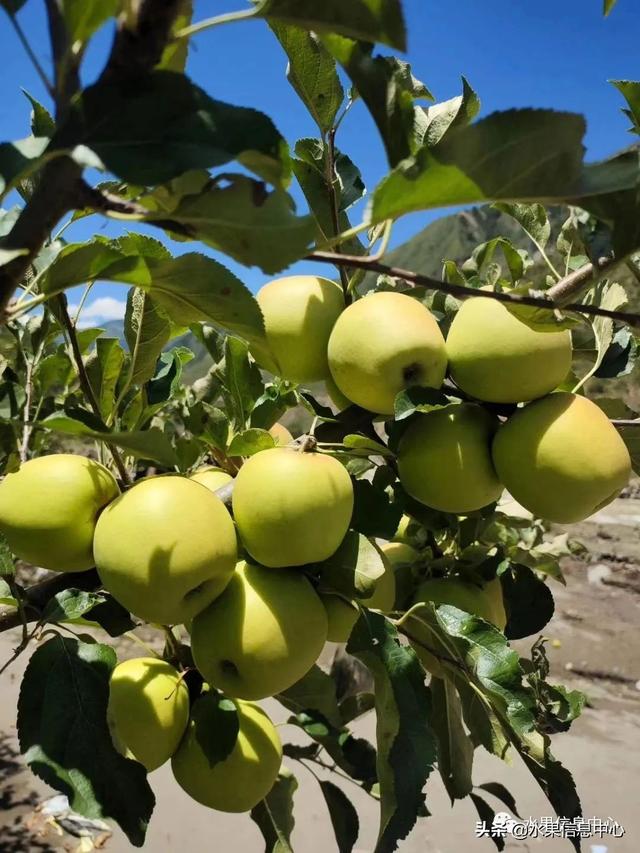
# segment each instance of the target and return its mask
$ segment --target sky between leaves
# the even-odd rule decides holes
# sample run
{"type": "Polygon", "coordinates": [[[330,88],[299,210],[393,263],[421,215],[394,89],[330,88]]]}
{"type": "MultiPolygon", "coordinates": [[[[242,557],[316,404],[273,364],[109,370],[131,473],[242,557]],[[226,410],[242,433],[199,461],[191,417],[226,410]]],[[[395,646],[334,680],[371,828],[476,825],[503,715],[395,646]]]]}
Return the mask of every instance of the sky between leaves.
{"type": "MultiPolygon", "coordinates": [[[[640,29],[640,4],[635,0],[621,0],[606,21],[602,16],[602,0],[538,0],[534,2],[456,0],[455,4],[423,0],[404,0],[409,37],[408,57],[415,75],[426,83],[439,101],[460,93],[460,74],[464,74],[482,99],[482,115],[515,106],[548,107],[584,113],[588,123],[588,160],[599,159],[629,144],[628,123],[620,111],[622,99],[607,79],[638,79],[640,75],[637,40],[640,29]]],[[[199,34],[193,41],[187,71],[193,79],[215,97],[239,105],[256,107],[269,115],[292,145],[298,137],[317,134],[315,126],[285,78],[286,57],[263,21],[233,24],[199,34]]],[[[10,140],[29,135],[29,107],[20,86],[50,107],[42,86],[5,16],[0,16],[0,47],[3,60],[3,92],[0,101],[0,138],[10,140]]],[[[388,169],[374,126],[361,103],[340,130],[338,144],[360,167],[368,187],[372,189],[388,169]]],[[[86,305],[85,326],[124,316],[125,288],[112,285],[96,285],[86,305]]],[[[44,68],[51,67],[42,2],[28,0],[19,18],[44,68]]],[[[111,31],[108,26],[95,37],[84,64],[84,83],[91,82],[103,63],[111,41],[111,31]]],[[[115,235],[123,229],[94,216],[77,224],[65,234],[69,239],[84,240],[96,232],[115,235]]],[[[392,247],[406,240],[439,214],[423,213],[405,217],[394,228],[392,247]]],[[[196,0],[194,21],[243,7],[245,0],[196,0]]],[[[224,257],[223,261],[254,291],[266,279],[259,270],[242,267],[224,257]]],[[[176,254],[193,250],[193,244],[181,243],[170,246],[176,254]]],[[[318,273],[318,267],[300,263],[296,269],[318,273]]],[[[78,293],[70,292],[70,302],[77,301],[78,293]]],[[[356,211],[351,220],[360,221],[356,211]]]]}

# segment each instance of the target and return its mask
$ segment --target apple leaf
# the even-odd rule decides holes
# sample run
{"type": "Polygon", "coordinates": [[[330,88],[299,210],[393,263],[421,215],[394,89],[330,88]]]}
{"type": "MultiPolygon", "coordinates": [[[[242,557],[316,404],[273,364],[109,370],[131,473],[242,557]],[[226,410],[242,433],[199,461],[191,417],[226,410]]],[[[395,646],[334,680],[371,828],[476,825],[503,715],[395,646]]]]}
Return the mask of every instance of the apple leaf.
{"type": "Polygon", "coordinates": [[[540,632],[551,619],[555,608],[553,596],[548,586],[535,572],[523,565],[512,565],[500,575],[505,607],[508,619],[504,635],[510,639],[520,639],[540,632]]]}
{"type": "Polygon", "coordinates": [[[498,799],[517,817],[521,817],[518,811],[515,799],[511,793],[505,786],[497,782],[489,782],[481,784],[477,787],[491,794],[498,799]]]}
{"type": "Polygon", "coordinates": [[[194,353],[187,347],[175,347],[167,351],[162,352],[156,364],[156,371],[154,375],[146,384],[145,389],[148,403],[152,407],[160,407],[176,394],[181,385],[182,367],[194,358],[194,353]]]}
{"type": "MultiPolygon", "coordinates": [[[[281,189],[269,193],[263,183],[241,175],[226,175],[223,182],[207,186],[199,194],[185,195],[171,212],[167,230],[172,231],[171,223],[178,223],[188,234],[187,239],[198,240],[213,248],[223,252],[246,266],[258,266],[267,274],[275,274],[306,254],[314,236],[314,225],[310,216],[296,217],[292,198],[281,189]]],[[[181,230],[175,235],[178,240],[185,232],[181,230]]],[[[154,212],[147,217],[152,220],[158,218],[154,212]]]]}
{"type": "Polygon", "coordinates": [[[164,183],[191,169],[212,168],[236,160],[264,179],[276,184],[286,183],[291,172],[286,144],[270,119],[261,112],[216,101],[183,74],[165,70],[156,70],[137,77],[125,87],[106,78],[87,88],[73,103],[66,122],[59,128],[51,143],[54,151],[81,143],[96,153],[109,171],[129,183],[147,186],[164,183]]]}
{"type": "Polygon", "coordinates": [[[179,0],[179,11],[173,20],[172,29],[172,34],[165,47],[161,58],[156,68],[182,73],[185,69],[190,45],[190,39],[184,38],[175,38],[175,34],[190,24],[193,16],[193,0],[179,0]]]}
{"type": "Polygon", "coordinates": [[[260,829],[265,842],[265,853],[293,853],[290,839],[295,825],[293,796],[298,786],[296,778],[288,768],[282,766],[273,787],[266,797],[251,810],[251,817],[260,829]]]}
{"type": "Polygon", "coordinates": [[[0,533],[0,577],[13,577],[15,573],[15,564],[12,552],[4,535],[0,533]]]}
{"type": "Polygon", "coordinates": [[[385,445],[379,442],[365,436],[354,434],[346,435],[343,441],[344,446],[350,449],[350,451],[362,451],[364,456],[375,455],[393,458],[395,454],[385,445]]]}
{"type": "Polygon", "coordinates": [[[132,384],[140,386],[154,376],[157,361],[171,334],[171,324],[162,310],[148,293],[138,288],[132,288],[128,291],[124,325],[124,333],[130,353],[131,361],[129,369],[129,377],[132,384]]]}
{"type": "Polygon", "coordinates": [[[37,171],[45,160],[44,153],[49,143],[48,137],[31,137],[13,142],[0,142],[0,199],[18,184],[20,180],[37,171]]]}
{"type": "MultiPolygon", "coordinates": [[[[475,807],[479,817],[484,826],[491,828],[493,824],[496,815],[494,811],[484,799],[477,794],[471,793],[470,797],[475,807]]],[[[504,837],[498,833],[488,835],[495,845],[498,851],[505,850],[505,842],[504,837]]]]}
{"type": "Polygon", "coordinates": [[[315,664],[304,677],[276,697],[281,704],[289,710],[296,714],[315,711],[320,713],[329,723],[336,727],[340,727],[342,720],[336,697],[336,685],[332,678],[315,664]]]}
{"type": "Polygon", "coordinates": [[[94,607],[107,599],[99,593],[91,592],[72,588],[64,590],[56,594],[47,604],[42,614],[41,621],[45,623],[55,623],[78,619],[82,617],[94,607]]]}
{"type": "Polygon", "coordinates": [[[337,551],[321,565],[320,586],[324,589],[338,592],[350,598],[356,597],[365,599],[373,595],[377,581],[384,573],[385,567],[381,552],[363,535],[355,531],[349,531],[337,551]]]}
{"type": "Polygon", "coordinates": [[[20,748],[33,772],[45,782],[68,797],[71,809],[88,818],[116,820],[133,845],[142,847],[155,800],[146,778],[146,772],[141,765],[120,755],[113,746],[106,718],[110,675],[116,664],[116,654],[110,647],[96,643],[85,643],[58,635],[38,647],[31,657],[23,678],[18,705],[18,733],[20,748]]]}
{"type": "Polygon", "coordinates": [[[617,2],[617,0],[603,0],[603,13],[605,17],[608,16],[613,9],[617,2]]]}
{"type": "Polygon", "coordinates": [[[372,221],[378,222],[414,211],[495,200],[514,201],[547,201],[560,200],[574,193],[582,174],[584,119],[579,115],[546,110],[522,109],[495,113],[471,125],[459,127],[445,136],[440,143],[432,147],[424,146],[413,156],[399,164],[378,186],[374,194],[372,208],[372,221]]]}
{"type": "Polygon", "coordinates": [[[217,691],[211,690],[198,698],[193,704],[191,711],[191,720],[190,725],[194,727],[195,738],[203,752],[211,768],[223,761],[230,755],[237,742],[239,730],[239,723],[237,707],[233,700],[225,697],[217,691]]]}
{"type": "Polygon", "coordinates": [[[310,113],[322,133],[326,133],[331,129],[344,98],[344,91],[336,70],[335,62],[326,50],[315,33],[305,29],[284,25],[273,20],[269,25],[289,58],[287,77],[290,83],[310,113]]]}
{"type": "Polygon", "coordinates": [[[355,479],[354,484],[354,510],[351,522],[352,529],[367,537],[377,537],[388,540],[393,538],[402,514],[402,508],[397,504],[393,502],[387,491],[364,479],[355,479]]]}
{"type": "Polygon", "coordinates": [[[551,232],[551,227],[545,207],[540,204],[533,204],[511,203],[495,203],[492,207],[514,218],[536,246],[540,249],[544,249],[548,242],[551,232]]]}
{"type": "Polygon", "coordinates": [[[615,332],[611,341],[594,376],[598,378],[615,378],[629,375],[634,369],[640,354],[640,339],[629,329],[625,327],[615,332]]]}
{"type": "Polygon", "coordinates": [[[9,583],[0,575],[0,606],[7,607],[16,607],[18,603],[11,590],[9,583]]]}
{"type": "Polygon", "coordinates": [[[29,93],[23,89],[23,93],[30,103],[32,107],[31,120],[31,131],[34,137],[51,137],[55,130],[55,120],[48,110],[36,99],[29,93]]]}
{"type": "Polygon", "coordinates": [[[111,338],[99,337],[96,341],[96,351],[88,360],[86,366],[87,374],[97,400],[102,418],[107,420],[113,412],[116,388],[125,360],[125,355],[118,338],[111,338]]]}
{"type": "Polygon", "coordinates": [[[619,90],[626,100],[629,108],[622,110],[632,122],[633,126],[631,131],[636,134],[640,134],[640,81],[618,80],[611,80],[610,82],[619,90]]]}
{"type": "MultiPolygon", "coordinates": [[[[249,349],[246,342],[230,335],[225,338],[223,348],[223,363],[216,366],[215,376],[221,382],[221,392],[228,415],[238,431],[243,431],[249,421],[250,415],[257,401],[264,394],[264,386],[259,368],[249,357],[249,349]]],[[[254,435],[252,444],[260,440],[259,436],[254,435]]],[[[251,436],[247,440],[251,444],[251,436]]],[[[264,446],[274,446],[270,444],[264,446]]]]}
{"type": "MultiPolygon", "coordinates": [[[[613,341],[614,333],[614,323],[612,319],[605,317],[594,317],[591,322],[596,345],[596,357],[593,364],[574,389],[574,392],[583,386],[591,377],[597,373],[613,341]]],[[[625,289],[619,284],[605,279],[594,286],[586,295],[583,301],[587,304],[595,305],[610,310],[617,310],[624,309],[628,304],[628,298],[625,289]]]]}
{"type": "Polygon", "coordinates": [[[476,93],[463,75],[462,80],[463,90],[461,95],[441,103],[437,103],[427,107],[417,109],[416,116],[417,120],[418,140],[429,146],[433,146],[440,142],[447,133],[459,127],[468,125],[477,115],[480,109],[480,101],[476,93]]]}
{"type": "Polygon", "coordinates": [[[438,740],[438,768],[442,779],[452,801],[463,798],[469,794],[473,788],[472,773],[474,746],[464,728],[461,702],[455,687],[448,679],[432,678],[430,684],[432,707],[431,724],[438,740]]]}
{"type": "Polygon", "coordinates": [[[81,0],[65,0],[62,6],[64,21],[66,26],[69,42],[74,45],[74,51],[79,51],[78,42],[85,42],[110,18],[116,15],[120,10],[120,0],[93,0],[89,4],[81,0]]]}
{"type": "Polygon", "coordinates": [[[380,826],[376,850],[387,851],[396,849],[398,842],[406,837],[415,824],[418,813],[424,806],[423,788],[436,762],[436,739],[430,725],[430,700],[422,669],[414,651],[400,644],[399,637],[393,624],[382,615],[371,612],[363,611],[352,631],[346,651],[362,661],[372,673],[375,683],[378,759],[377,767],[381,801],[380,826]]]}
{"type": "Polygon", "coordinates": [[[255,13],[259,16],[297,26],[303,29],[318,32],[334,32],[367,42],[380,42],[403,51],[406,50],[406,34],[400,0],[351,0],[347,4],[341,0],[323,0],[322,4],[314,0],[261,0],[255,13]]]}
{"type": "Polygon", "coordinates": [[[425,387],[414,386],[406,389],[398,394],[394,403],[395,415],[395,421],[401,421],[409,417],[417,412],[426,413],[433,410],[445,407],[451,404],[452,399],[439,390],[425,387]]]}
{"type": "Polygon", "coordinates": [[[235,435],[227,448],[227,452],[229,456],[249,457],[261,451],[275,447],[276,445],[275,441],[268,431],[255,428],[251,428],[235,435]]]}
{"type": "Polygon", "coordinates": [[[330,781],[320,781],[319,783],[328,809],[336,840],[339,853],[351,853],[359,835],[359,821],[357,812],[351,801],[343,791],[330,781]]]}

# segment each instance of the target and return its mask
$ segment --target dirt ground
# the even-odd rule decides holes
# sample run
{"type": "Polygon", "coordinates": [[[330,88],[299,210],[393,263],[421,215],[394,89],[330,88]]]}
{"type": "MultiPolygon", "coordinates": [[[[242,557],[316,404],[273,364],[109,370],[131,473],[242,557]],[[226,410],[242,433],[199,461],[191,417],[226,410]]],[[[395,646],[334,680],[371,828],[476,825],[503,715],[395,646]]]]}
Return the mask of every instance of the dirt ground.
{"type": "MultiPolygon", "coordinates": [[[[585,816],[615,819],[626,829],[624,837],[585,840],[583,849],[592,853],[636,853],[640,848],[640,817],[638,806],[640,771],[640,534],[640,500],[637,496],[613,503],[593,519],[570,530],[573,537],[584,542],[590,553],[585,559],[566,562],[567,588],[554,584],[557,611],[547,628],[553,677],[588,693],[589,705],[569,733],[554,737],[554,753],[574,774],[585,816]]],[[[4,674],[0,694],[0,853],[29,853],[33,851],[78,851],[78,839],[55,836],[35,809],[52,792],[26,772],[16,754],[14,721],[17,693],[25,660],[23,656],[4,674]]],[[[215,850],[258,853],[264,849],[260,834],[248,816],[229,816],[211,812],[192,802],[174,783],[167,765],[150,777],[158,801],[144,849],[157,853],[215,850]]],[[[491,840],[475,838],[477,814],[468,800],[451,805],[436,773],[425,789],[432,818],[422,819],[400,849],[406,853],[452,853],[496,850],[491,840]]],[[[299,780],[293,845],[297,853],[328,853],[337,849],[317,782],[301,767],[293,767],[299,780]]],[[[474,771],[475,784],[500,780],[514,793],[521,816],[537,818],[552,814],[546,800],[517,758],[511,767],[478,749],[474,771]]],[[[348,782],[339,783],[352,798],[360,816],[359,853],[373,850],[377,827],[377,804],[348,782]]],[[[571,851],[567,840],[531,839],[526,841],[507,841],[507,851],[571,851]]],[[[117,829],[104,845],[108,853],[128,853],[133,849],[117,829]]],[[[373,737],[375,720],[371,713],[356,725],[358,735],[373,737]]],[[[0,635],[0,661],[7,659],[17,638],[0,635]]],[[[277,721],[283,721],[287,713],[274,703],[267,707],[277,721]]],[[[282,736],[294,740],[297,733],[289,729],[282,736]]],[[[496,811],[504,810],[497,801],[491,802],[496,811]]]]}

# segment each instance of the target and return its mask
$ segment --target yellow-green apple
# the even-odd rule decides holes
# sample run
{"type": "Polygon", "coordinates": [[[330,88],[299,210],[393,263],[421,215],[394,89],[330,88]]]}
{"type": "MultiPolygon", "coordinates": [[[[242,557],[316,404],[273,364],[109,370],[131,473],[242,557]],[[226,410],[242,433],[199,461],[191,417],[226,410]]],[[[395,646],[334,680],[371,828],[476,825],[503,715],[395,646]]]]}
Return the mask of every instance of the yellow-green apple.
{"type": "Polygon", "coordinates": [[[345,306],[343,291],[338,283],[318,276],[296,275],[273,280],[262,287],[256,296],[264,318],[269,355],[261,351],[255,351],[255,358],[261,366],[279,376],[292,382],[303,383],[325,380],[329,373],[327,358],[327,345],[332,328],[345,306]]]}
{"type": "Polygon", "coordinates": [[[118,496],[119,488],[112,474],[102,465],[86,457],[69,454],[53,454],[26,461],[16,472],[8,474],[0,485],[0,531],[17,557],[36,566],[59,572],[83,571],[94,566],[92,546],[97,517],[103,508],[118,496]]]}
{"type": "Polygon", "coordinates": [[[326,393],[338,413],[343,411],[352,405],[352,401],[347,398],[340,390],[331,376],[328,376],[325,381],[326,393]]]}
{"type": "Polygon", "coordinates": [[[418,551],[405,542],[392,542],[381,543],[380,547],[386,560],[393,570],[394,588],[394,608],[397,602],[398,608],[402,607],[408,596],[413,591],[414,583],[414,568],[420,560],[420,555],[418,551]]]}
{"type": "Polygon", "coordinates": [[[384,572],[376,581],[374,592],[370,597],[361,599],[363,605],[368,608],[378,610],[384,613],[391,612],[394,608],[396,593],[396,588],[395,569],[393,561],[388,554],[388,544],[381,546],[380,550],[383,558],[384,572]]]}
{"type": "Polygon", "coordinates": [[[506,305],[494,299],[478,296],[465,301],[452,322],[447,338],[447,352],[451,377],[464,392],[475,398],[485,401],[503,403],[528,401],[545,395],[563,382],[571,368],[572,354],[571,336],[569,330],[550,330],[533,329],[511,312],[506,305]]]}
{"type": "Polygon", "coordinates": [[[94,541],[95,564],[103,584],[119,602],[137,616],[149,622],[171,624],[187,622],[221,593],[232,577],[237,557],[237,543],[234,525],[228,512],[218,497],[200,483],[179,475],[165,475],[141,480],[103,511],[96,526],[94,541]]]}
{"type": "Polygon", "coordinates": [[[261,699],[285,690],[305,675],[317,658],[327,638],[327,617],[321,601],[310,582],[301,572],[293,570],[274,571],[266,567],[240,562],[225,592],[194,619],[191,626],[191,644],[195,663],[206,681],[231,696],[243,699],[261,699]]]}
{"type": "Polygon", "coordinates": [[[503,488],[494,468],[491,455],[491,443],[499,424],[496,418],[476,404],[463,403],[450,405],[418,416],[401,438],[398,451],[398,468],[400,481],[408,493],[423,504],[440,511],[460,514],[480,509],[498,499],[503,488]]]}
{"type": "Polygon", "coordinates": [[[523,506],[535,515],[556,523],[571,523],[583,520],[614,499],[629,480],[631,469],[629,453],[620,435],[604,413],[596,404],[584,397],[558,391],[515,412],[497,433],[493,446],[493,458],[499,476],[512,496],[523,506]]]}
{"type": "Polygon", "coordinates": [[[359,616],[360,610],[356,604],[337,594],[322,592],[320,597],[325,608],[328,622],[327,641],[337,643],[346,643],[359,616]]]}
{"type": "Polygon", "coordinates": [[[125,756],[137,760],[150,772],[164,764],[175,752],[185,731],[189,718],[189,696],[187,687],[174,667],[159,658],[136,658],[119,663],[111,674],[107,718],[114,746],[125,756]]]}
{"type": "Polygon", "coordinates": [[[396,395],[409,386],[440,387],[445,377],[447,359],[444,339],[432,313],[418,300],[404,294],[388,292],[378,292],[355,301],[340,315],[329,338],[328,351],[329,365],[333,379],[342,394],[357,405],[376,413],[393,414],[396,395]]]}
{"type": "Polygon", "coordinates": [[[229,473],[218,467],[214,466],[206,466],[199,469],[190,476],[190,479],[195,481],[207,487],[210,491],[215,492],[220,488],[226,485],[234,479],[229,473]]]}
{"type": "Polygon", "coordinates": [[[276,729],[267,714],[256,704],[240,701],[236,702],[239,727],[235,744],[227,758],[212,765],[202,746],[203,734],[210,740],[216,724],[217,696],[204,694],[194,702],[191,719],[184,737],[172,760],[173,775],[180,786],[192,799],[203,805],[219,811],[235,813],[249,811],[269,793],[278,775],[282,758],[282,746],[276,729]]]}
{"type": "MultiPolygon", "coordinates": [[[[495,601],[496,591],[492,590],[491,594],[484,588],[457,578],[439,578],[424,581],[417,590],[413,600],[413,604],[430,602],[436,605],[451,605],[470,614],[475,615],[503,630],[506,623],[506,616],[503,624],[504,608],[501,615],[495,601]]],[[[410,636],[414,639],[411,643],[425,669],[434,676],[442,677],[444,673],[443,667],[437,657],[424,646],[446,655],[446,651],[433,634],[425,625],[420,623],[420,614],[418,610],[415,616],[410,616],[407,625],[410,636]]]]}
{"type": "Polygon", "coordinates": [[[279,423],[275,423],[269,430],[269,432],[274,439],[276,445],[284,446],[289,444],[294,441],[292,434],[285,426],[279,423]]]}
{"type": "Polygon", "coordinates": [[[258,562],[268,567],[288,567],[320,562],[330,557],[337,549],[347,532],[353,510],[353,487],[346,469],[335,458],[315,452],[301,452],[295,448],[273,448],[256,453],[242,466],[235,480],[232,502],[234,515],[241,539],[250,555],[258,562]]]}

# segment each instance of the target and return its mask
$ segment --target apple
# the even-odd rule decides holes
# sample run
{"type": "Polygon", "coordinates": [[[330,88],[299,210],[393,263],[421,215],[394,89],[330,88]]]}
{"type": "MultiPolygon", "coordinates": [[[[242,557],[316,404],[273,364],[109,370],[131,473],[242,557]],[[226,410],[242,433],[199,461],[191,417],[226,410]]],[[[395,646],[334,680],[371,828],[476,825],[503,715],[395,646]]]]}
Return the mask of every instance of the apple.
{"type": "Polygon", "coordinates": [[[219,811],[236,813],[249,811],[268,794],[277,778],[282,758],[282,746],[276,729],[267,714],[256,704],[240,701],[236,701],[239,728],[235,744],[229,755],[212,766],[201,744],[211,739],[218,718],[216,712],[217,696],[205,694],[196,700],[185,736],[172,760],[173,775],[180,786],[192,799],[203,805],[219,811]]]}
{"type": "Polygon", "coordinates": [[[210,491],[215,492],[222,487],[226,485],[234,479],[228,472],[216,466],[206,466],[199,469],[188,478],[207,487],[210,491]]]}
{"type": "Polygon", "coordinates": [[[462,305],[451,324],[446,343],[450,374],[455,383],[467,394],[480,400],[499,403],[512,403],[532,400],[550,392],[563,382],[570,371],[572,359],[571,335],[568,330],[557,331],[550,327],[549,331],[532,329],[502,303],[487,297],[478,296],[467,299],[462,305]]]}
{"type": "Polygon", "coordinates": [[[374,591],[370,597],[365,599],[361,599],[363,605],[368,608],[378,610],[383,613],[387,613],[393,610],[396,597],[396,591],[395,568],[393,560],[389,558],[388,551],[388,546],[383,545],[380,549],[383,558],[384,568],[383,574],[377,579],[374,591]]]}
{"type": "Polygon", "coordinates": [[[398,451],[398,470],[401,484],[411,496],[425,505],[439,511],[460,514],[480,509],[498,499],[503,491],[503,487],[495,471],[491,455],[491,442],[499,425],[496,418],[476,404],[460,403],[433,410],[416,418],[409,426],[400,441],[398,451]]]}
{"type": "Polygon", "coordinates": [[[327,641],[337,643],[346,643],[360,614],[358,606],[353,602],[349,601],[340,595],[331,593],[321,593],[320,598],[325,608],[328,622],[327,641]]]}
{"type": "Polygon", "coordinates": [[[444,339],[435,319],[428,309],[416,299],[404,294],[389,292],[378,292],[355,301],[337,319],[328,343],[328,358],[332,377],[342,395],[361,407],[377,413],[393,414],[396,395],[409,386],[440,387],[445,377],[447,359],[444,339]]]}
{"type": "Polygon", "coordinates": [[[71,454],[53,454],[26,461],[17,472],[8,474],[0,485],[0,531],[17,557],[35,566],[59,572],[83,571],[94,566],[92,546],[97,517],[101,510],[119,495],[119,488],[113,475],[102,465],[88,458],[71,454]]]}
{"type": "Polygon", "coordinates": [[[515,500],[536,516],[561,524],[581,521],[612,501],[627,483],[631,473],[631,461],[624,441],[602,410],[593,402],[584,397],[564,392],[557,392],[517,410],[500,429],[493,443],[493,457],[498,474],[515,500]]]}
{"type": "Polygon", "coordinates": [[[408,597],[413,592],[414,582],[414,567],[420,562],[420,555],[418,551],[407,543],[393,541],[384,543],[380,546],[386,561],[390,566],[393,572],[394,592],[394,607],[388,609],[402,609],[408,597]]]}
{"type": "Polygon", "coordinates": [[[178,475],[164,475],[141,480],[107,507],[101,514],[96,527],[94,541],[95,564],[103,584],[119,602],[137,616],[149,622],[171,624],[187,622],[221,593],[232,577],[237,557],[237,545],[234,525],[228,512],[218,497],[200,483],[178,475]]]}
{"type": "Polygon", "coordinates": [[[150,772],[164,764],[176,751],[189,721],[189,694],[186,685],[175,668],[166,662],[157,658],[136,658],[119,663],[113,671],[110,680],[107,720],[114,745],[118,751],[126,757],[135,759],[150,772]]]}
{"type": "MultiPolygon", "coordinates": [[[[497,590],[494,588],[489,592],[483,587],[453,577],[447,578],[428,579],[420,585],[413,599],[413,604],[430,602],[436,605],[451,605],[466,612],[477,616],[503,630],[506,623],[503,608],[501,614],[496,602],[497,590]]],[[[418,657],[426,670],[436,677],[443,677],[444,669],[436,656],[426,649],[421,644],[428,646],[446,655],[445,650],[425,625],[419,622],[420,615],[419,610],[415,616],[410,616],[408,622],[409,633],[416,641],[410,641],[418,657]]]]}
{"type": "Polygon", "coordinates": [[[506,626],[508,620],[505,608],[501,580],[497,577],[482,585],[485,593],[492,609],[492,618],[489,620],[503,632],[506,626]]]}
{"type": "Polygon", "coordinates": [[[337,412],[341,412],[353,405],[351,400],[345,397],[340,390],[331,376],[330,376],[325,379],[325,386],[328,397],[335,408],[337,412]]]}
{"type": "Polygon", "coordinates": [[[274,280],[261,287],[256,296],[264,318],[269,355],[261,351],[255,351],[255,358],[262,367],[283,378],[296,383],[306,383],[324,380],[329,374],[327,359],[327,345],[332,328],[345,306],[343,291],[341,285],[323,277],[307,275],[295,275],[274,280]]]}
{"type": "Polygon", "coordinates": [[[290,567],[325,561],[336,551],[347,532],[353,509],[353,489],[351,480],[344,466],[335,458],[315,452],[302,452],[296,448],[272,448],[252,455],[240,470],[235,480],[232,502],[234,515],[241,539],[250,555],[258,562],[268,567],[290,567]]]}
{"type": "Polygon", "coordinates": [[[275,441],[276,445],[284,446],[292,443],[294,439],[290,431],[283,425],[279,423],[275,423],[268,431],[275,441]]]}
{"type": "Polygon", "coordinates": [[[262,566],[241,562],[225,592],[207,608],[196,616],[191,625],[191,644],[195,663],[205,680],[232,697],[255,700],[274,695],[288,688],[306,674],[318,657],[327,638],[327,617],[320,598],[307,578],[301,572],[293,570],[274,571],[262,566]]]}

